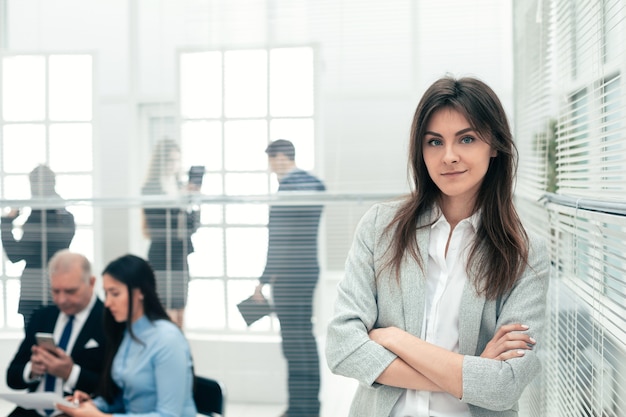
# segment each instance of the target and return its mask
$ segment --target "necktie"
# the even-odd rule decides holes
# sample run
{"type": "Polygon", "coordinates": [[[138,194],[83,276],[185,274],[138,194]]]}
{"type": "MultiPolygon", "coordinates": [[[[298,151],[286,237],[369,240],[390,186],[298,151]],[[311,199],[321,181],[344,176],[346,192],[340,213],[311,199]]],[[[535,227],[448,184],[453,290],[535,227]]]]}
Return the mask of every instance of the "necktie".
{"type": "MultiPolygon", "coordinates": [[[[72,331],[74,316],[68,316],[68,320],[64,328],[58,345],[61,349],[66,350],[69,339],[72,331]]],[[[55,383],[56,377],[52,375],[47,374],[45,382],[45,391],[55,391],[55,383]]]]}

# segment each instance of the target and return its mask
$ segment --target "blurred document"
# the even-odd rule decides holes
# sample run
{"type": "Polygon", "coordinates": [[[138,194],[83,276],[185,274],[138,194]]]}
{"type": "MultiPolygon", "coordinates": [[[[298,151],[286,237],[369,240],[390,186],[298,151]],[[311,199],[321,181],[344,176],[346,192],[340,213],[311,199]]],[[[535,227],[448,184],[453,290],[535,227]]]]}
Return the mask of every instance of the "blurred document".
{"type": "Polygon", "coordinates": [[[70,407],[76,408],[77,406],[73,403],[68,401],[54,392],[39,392],[35,393],[0,393],[0,398],[13,403],[26,409],[55,409],[54,404],[61,404],[70,407]]]}

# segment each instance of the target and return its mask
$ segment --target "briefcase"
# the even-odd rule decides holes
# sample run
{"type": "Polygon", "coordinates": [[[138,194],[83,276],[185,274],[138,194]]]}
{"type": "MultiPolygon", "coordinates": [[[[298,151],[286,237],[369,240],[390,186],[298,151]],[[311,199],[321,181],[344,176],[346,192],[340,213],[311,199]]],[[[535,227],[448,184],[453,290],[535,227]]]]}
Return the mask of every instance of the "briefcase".
{"type": "Polygon", "coordinates": [[[254,296],[251,296],[237,304],[238,309],[245,321],[248,327],[252,324],[263,317],[271,313],[272,309],[268,301],[264,298],[260,300],[255,299],[254,296]]]}

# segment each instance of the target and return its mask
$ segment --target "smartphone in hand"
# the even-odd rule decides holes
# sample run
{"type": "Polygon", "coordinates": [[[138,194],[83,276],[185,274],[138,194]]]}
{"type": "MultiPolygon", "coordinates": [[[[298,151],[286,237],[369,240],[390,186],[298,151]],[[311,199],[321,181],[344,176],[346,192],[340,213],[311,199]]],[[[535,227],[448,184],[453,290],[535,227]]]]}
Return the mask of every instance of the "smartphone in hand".
{"type": "Polygon", "coordinates": [[[51,352],[55,352],[56,346],[52,333],[37,332],[35,335],[38,345],[45,348],[47,350],[51,352]]]}
{"type": "Polygon", "coordinates": [[[188,176],[190,185],[191,184],[197,186],[197,188],[201,188],[205,171],[205,166],[193,165],[189,170],[188,176]]]}

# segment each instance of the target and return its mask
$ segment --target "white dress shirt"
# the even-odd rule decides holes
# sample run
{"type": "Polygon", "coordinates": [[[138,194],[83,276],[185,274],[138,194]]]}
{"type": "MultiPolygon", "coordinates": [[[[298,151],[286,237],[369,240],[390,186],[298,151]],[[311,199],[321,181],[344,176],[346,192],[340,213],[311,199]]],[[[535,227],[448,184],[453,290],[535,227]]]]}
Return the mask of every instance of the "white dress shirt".
{"type": "MultiPolygon", "coordinates": [[[[450,225],[443,215],[431,226],[431,230],[426,280],[426,298],[421,338],[428,342],[454,352],[459,352],[459,315],[462,293],[468,279],[466,268],[469,250],[474,238],[480,215],[475,214],[459,223],[450,234],[450,225]],[[446,255],[446,244],[448,248],[446,255]]],[[[411,390],[406,390],[395,404],[390,417],[471,417],[468,405],[448,393],[411,390]]]]}

